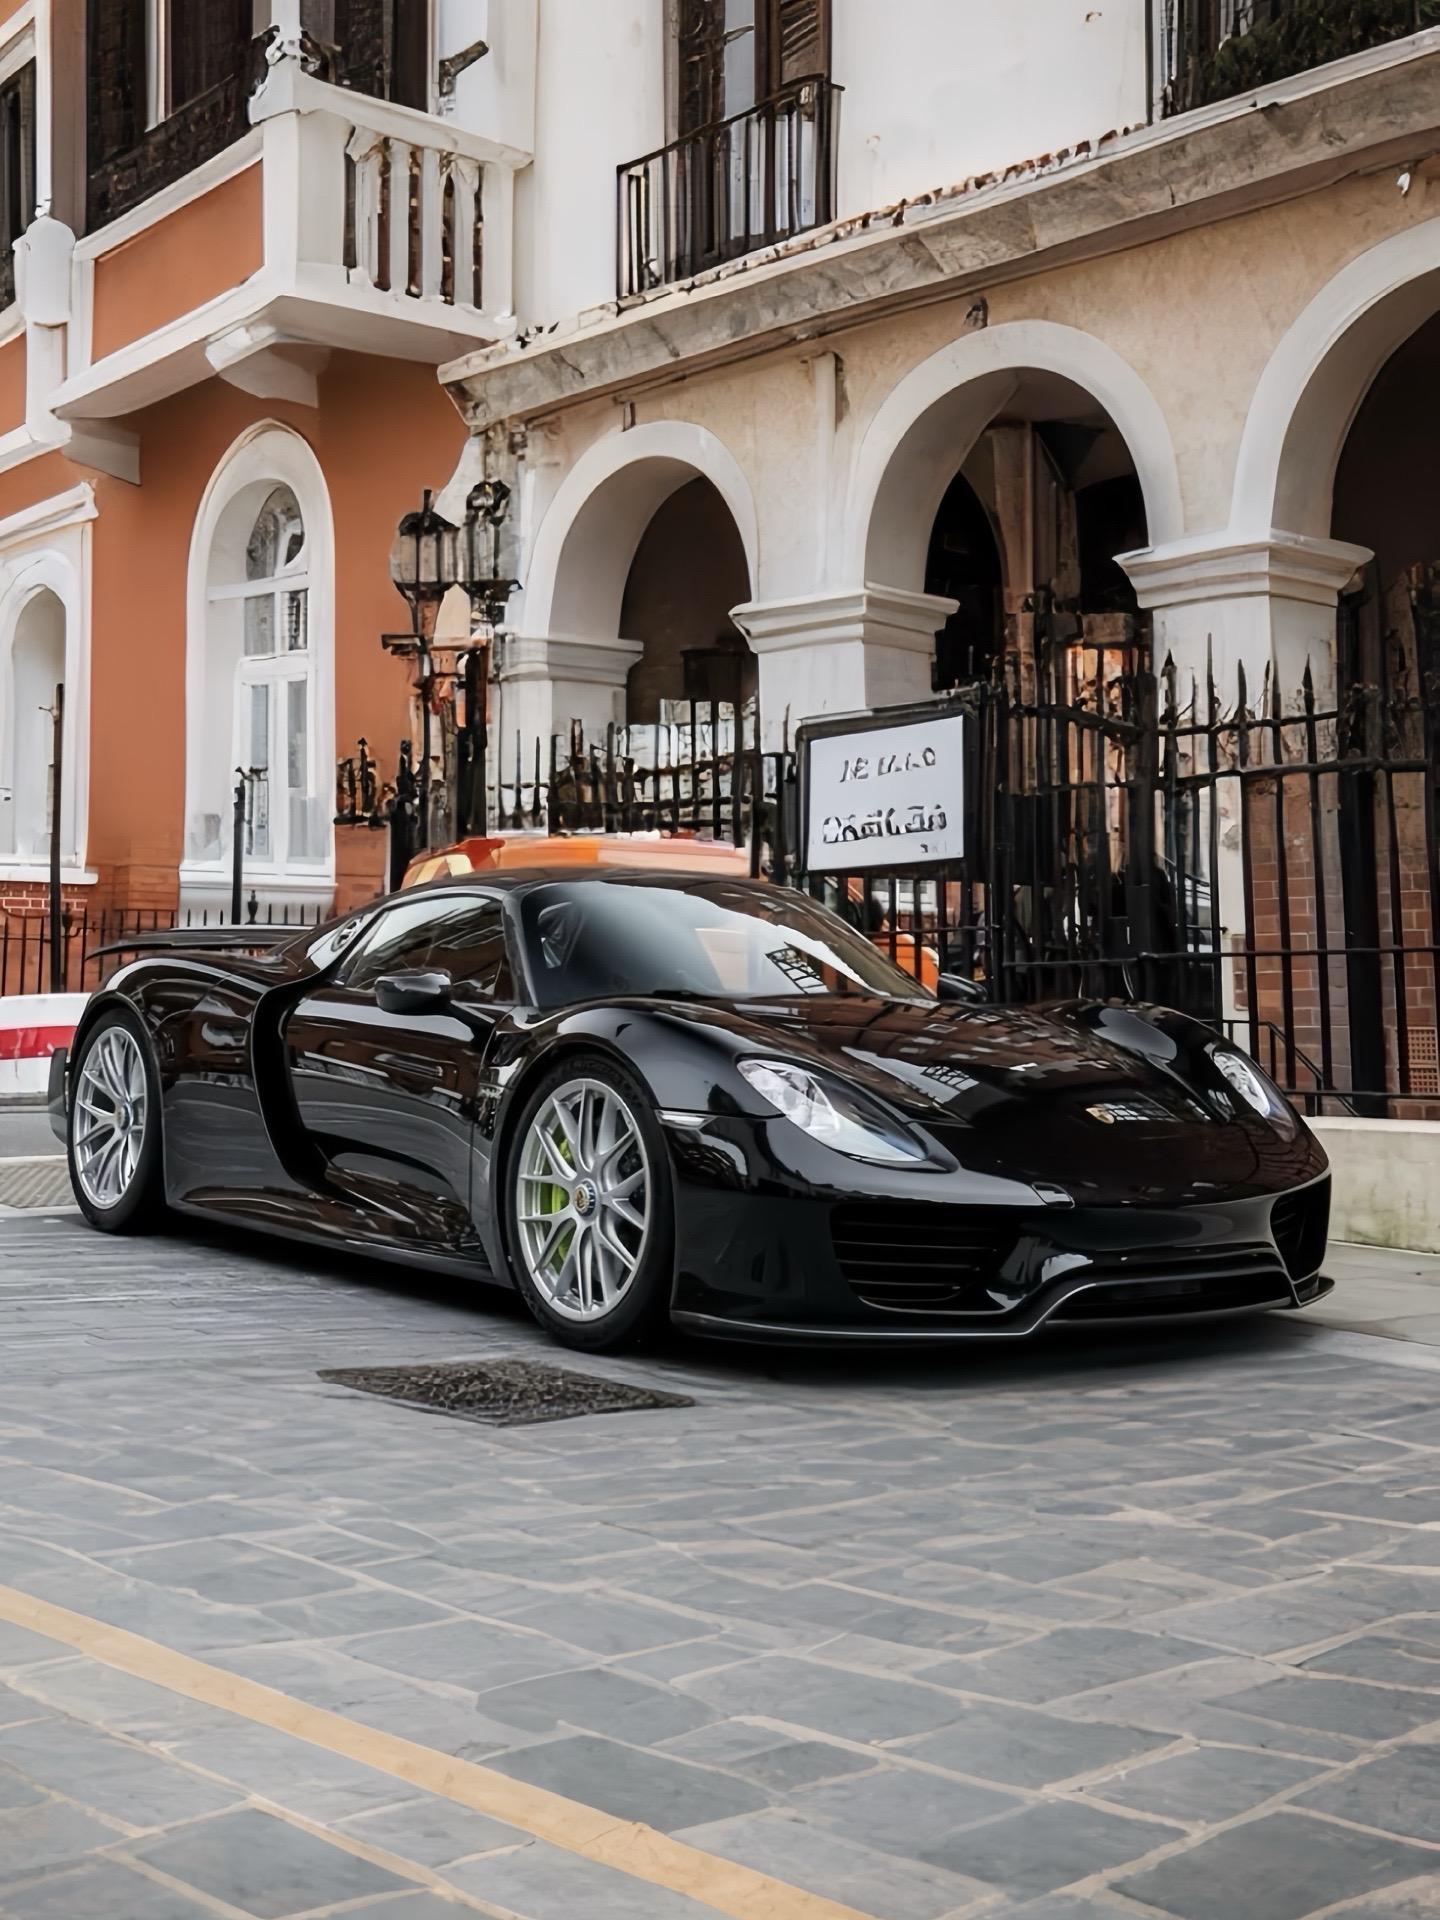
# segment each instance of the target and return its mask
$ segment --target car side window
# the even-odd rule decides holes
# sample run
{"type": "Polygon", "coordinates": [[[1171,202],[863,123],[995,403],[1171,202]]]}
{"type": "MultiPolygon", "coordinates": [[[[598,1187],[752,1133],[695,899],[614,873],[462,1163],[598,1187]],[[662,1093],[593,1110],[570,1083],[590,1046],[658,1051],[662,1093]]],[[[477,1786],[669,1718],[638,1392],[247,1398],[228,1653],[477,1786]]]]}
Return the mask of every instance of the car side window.
{"type": "Polygon", "coordinates": [[[369,990],[382,975],[405,970],[438,970],[448,973],[457,987],[464,987],[468,994],[507,998],[511,990],[501,903],[493,899],[453,896],[437,900],[415,900],[388,909],[374,922],[342,968],[341,981],[348,989],[369,990]]]}

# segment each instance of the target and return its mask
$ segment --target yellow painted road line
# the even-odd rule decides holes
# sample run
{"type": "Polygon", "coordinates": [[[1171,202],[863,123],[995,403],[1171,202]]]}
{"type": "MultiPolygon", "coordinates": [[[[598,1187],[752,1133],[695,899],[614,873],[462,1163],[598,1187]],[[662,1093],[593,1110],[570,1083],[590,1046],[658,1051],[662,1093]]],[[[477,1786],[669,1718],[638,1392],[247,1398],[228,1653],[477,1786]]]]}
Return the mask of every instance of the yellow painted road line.
{"type": "Polygon", "coordinates": [[[363,1764],[640,1881],[684,1895],[736,1920],[873,1920],[871,1916],[677,1840],[643,1824],[624,1821],[588,1805],[306,1703],[115,1626],[5,1586],[0,1586],[0,1619],[67,1646],[82,1655],[178,1694],[363,1764]]]}

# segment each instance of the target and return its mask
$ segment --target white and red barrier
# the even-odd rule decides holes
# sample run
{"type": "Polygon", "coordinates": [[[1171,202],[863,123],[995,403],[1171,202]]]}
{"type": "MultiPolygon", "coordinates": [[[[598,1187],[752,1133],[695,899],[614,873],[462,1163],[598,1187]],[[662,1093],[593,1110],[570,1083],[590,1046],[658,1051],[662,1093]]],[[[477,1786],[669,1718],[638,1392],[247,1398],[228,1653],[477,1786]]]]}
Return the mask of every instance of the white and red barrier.
{"type": "Polygon", "coordinates": [[[43,1097],[47,1089],[50,1058],[57,1048],[68,1046],[88,996],[80,993],[0,996],[0,1099],[43,1097]]]}

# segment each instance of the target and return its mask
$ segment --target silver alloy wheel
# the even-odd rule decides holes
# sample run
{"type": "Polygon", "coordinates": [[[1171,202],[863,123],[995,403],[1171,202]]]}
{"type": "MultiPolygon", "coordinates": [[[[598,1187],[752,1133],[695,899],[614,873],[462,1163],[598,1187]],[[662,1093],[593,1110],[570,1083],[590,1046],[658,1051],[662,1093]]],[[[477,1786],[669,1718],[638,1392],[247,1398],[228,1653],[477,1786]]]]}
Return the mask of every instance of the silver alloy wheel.
{"type": "Polygon", "coordinates": [[[552,1309],[567,1319],[590,1322],[608,1315],[629,1292],[647,1243],[650,1176],[648,1156],[636,1117],[618,1091],[600,1080],[580,1077],[557,1088],[533,1114],[517,1160],[515,1218],[520,1252],[530,1281],[552,1309]]]}
{"type": "Polygon", "coordinates": [[[148,1113],[148,1096],[144,1061],[139,1042],[126,1026],[116,1024],[105,1029],[84,1056],[76,1088],[71,1122],[75,1173],[83,1193],[94,1207],[107,1211],[119,1204],[130,1190],[143,1150],[148,1113]]]}

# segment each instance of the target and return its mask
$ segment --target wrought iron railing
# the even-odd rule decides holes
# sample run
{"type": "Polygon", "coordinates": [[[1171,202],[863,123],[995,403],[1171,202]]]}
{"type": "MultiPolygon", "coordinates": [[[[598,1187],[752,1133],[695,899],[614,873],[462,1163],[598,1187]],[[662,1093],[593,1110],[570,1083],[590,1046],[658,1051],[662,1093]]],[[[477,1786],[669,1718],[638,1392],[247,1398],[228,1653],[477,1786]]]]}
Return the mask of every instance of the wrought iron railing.
{"type": "Polygon", "coordinates": [[[1168,116],[1222,100],[1440,24],[1440,0],[1158,0],[1154,15],[1155,52],[1153,62],[1158,110],[1168,116]]]}
{"type": "Polygon", "coordinates": [[[617,293],[623,299],[691,276],[829,221],[835,213],[836,133],[840,89],[821,75],[794,81],[753,109],[700,129],[618,169],[617,293]]]}
{"type": "MultiPolygon", "coordinates": [[[[1201,682],[1149,671],[1137,644],[1081,644],[1040,605],[1033,657],[1007,656],[993,678],[956,695],[971,713],[972,808],[965,860],[940,868],[806,874],[798,822],[795,754],[763,746],[753,712],[699,702],[673,724],[491,742],[488,828],[502,835],[579,832],[689,834],[746,847],[751,873],[807,888],[839,909],[922,980],[955,971],[983,981],[996,1002],[1022,1004],[1083,995],[1160,1001],[1229,1030],[1306,1110],[1440,1119],[1440,567],[1410,580],[1413,663],[1402,673],[1349,605],[1342,619],[1337,679],[1293,685],[1201,682]]],[[[420,834],[415,769],[405,751],[390,782],[366,754],[341,766],[340,820],[390,830],[392,884],[413,852],[447,838],[420,834]]],[[[462,833],[479,823],[453,804],[462,833]]]]}
{"type": "Polygon", "coordinates": [[[292,927],[298,932],[322,918],[320,908],[264,908],[252,894],[238,923],[219,910],[94,908],[66,900],[60,917],[61,965],[52,971],[53,936],[50,919],[43,902],[34,909],[0,909],[0,995],[35,994],[52,991],[91,992],[122,961],[127,942],[160,932],[204,932],[233,927],[254,928],[257,948],[271,945],[277,929],[292,927]]]}

